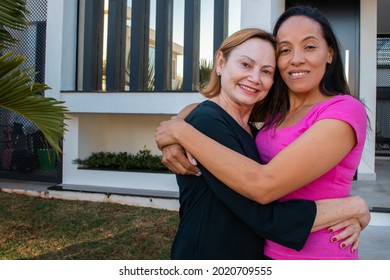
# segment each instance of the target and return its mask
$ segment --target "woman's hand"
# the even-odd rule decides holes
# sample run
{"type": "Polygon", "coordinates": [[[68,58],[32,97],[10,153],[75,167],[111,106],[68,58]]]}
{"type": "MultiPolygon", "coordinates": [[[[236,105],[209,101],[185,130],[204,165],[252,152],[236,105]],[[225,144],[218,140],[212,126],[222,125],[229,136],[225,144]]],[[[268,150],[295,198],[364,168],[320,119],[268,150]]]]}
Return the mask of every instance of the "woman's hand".
{"type": "Polygon", "coordinates": [[[186,125],[186,122],[182,119],[178,117],[172,117],[171,120],[161,122],[159,127],[156,129],[155,136],[155,140],[158,147],[161,150],[166,146],[174,144],[178,144],[178,142],[176,138],[175,137],[175,133],[181,130],[181,126],[186,125]]]}
{"type": "Polygon", "coordinates": [[[178,117],[172,117],[171,120],[162,122],[158,128],[156,129],[155,138],[158,147],[162,152],[162,162],[168,169],[177,174],[186,175],[200,175],[200,171],[195,160],[190,153],[185,151],[178,143],[177,145],[177,140],[175,137],[175,133],[180,132],[184,125],[188,125],[184,120],[178,117]]]}
{"type": "Polygon", "coordinates": [[[193,158],[191,154],[185,151],[180,145],[176,144],[172,144],[162,148],[162,162],[168,169],[174,173],[184,175],[195,175],[199,176],[201,174],[199,168],[195,165],[197,165],[195,158],[193,158]]]}
{"type": "Polygon", "coordinates": [[[331,241],[333,243],[341,241],[340,244],[340,248],[342,249],[346,248],[351,245],[351,252],[353,252],[358,248],[360,240],[360,234],[362,230],[361,224],[360,223],[358,219],[354,218],[353,218],[341,222],[328,228],[328,232],[335,232],[341,229],[343,229],[342,231],[332,236],[331,241]]]}

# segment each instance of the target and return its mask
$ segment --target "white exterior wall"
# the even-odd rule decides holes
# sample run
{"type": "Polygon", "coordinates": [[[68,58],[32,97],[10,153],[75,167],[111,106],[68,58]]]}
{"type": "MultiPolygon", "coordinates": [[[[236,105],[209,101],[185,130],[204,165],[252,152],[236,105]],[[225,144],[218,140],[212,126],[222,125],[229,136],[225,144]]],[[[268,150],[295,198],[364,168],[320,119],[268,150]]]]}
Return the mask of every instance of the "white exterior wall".
{"type": "MultiPolygon", "coordinates": [[[[87,124],[96,116],[88,114],[86,115],[71,115],[71,119],[67,121],[69,129],[65,136],[64,142],[63,167],[63,184],[109,187],[137,189],[172,191],[177,191],[177,186],[175,176],[171,174],[161,174],[134,172],[83,170],[78,169],[76,165],[72,164],[73,160],[78,157],[83,157],[93,151],[108,151],[109,141],[107,135],[113,135],[110,126],[110,115],[106,115],[98,116],[99,120],[91,125],[92,128],[87,124]],[[110,133],[101,133],[101,131],[107,131],[110,133]],[[95,128],[100,127],[100,129],[95,128]]],[[[121,116],[114,116],[118,118],[121,116]]]]}
{"type": "MultiPolygon", "coordinates": [[[[64,101],[69,110],[68,130],[65,135],[63,150],[63,184],[89,185],[141,189],[178,190],[174,175],[127,172],[80,170],[72,162],[75,158],[88,156],[91,152],[106,151],[126,151],[135,153],[145,146],[156,154],[160,153],[154,145],[154,130],[162,120],[167,119],[181,110],[185,105],[204,100],[200,94],[190,93],[74,93],[76,83],[75,79],[77,51],[77,0],[48,0],[47,33],[46,64],[46,82],[52,89],[45,94],[64,101]]],[[[372,111],[371,122],[375,124],[375,72],[376,34],[375,30],[376,8],[372,6],[377,0],[362,0],[362,29],[361,48],[363,55],[361,61],[361,75],[366,79],[360,79],[361,96],[372,111]]],[[[284,9],[284,0],[241,0],[241,27],[258,27],[271,31],[276,18],[284,9]]],[[[374,147],[372,142],[368,142],[364,155],[364,160],[359,169],[359,178],[375,179],[374,164],[374,147]]]]}
{"type": "Polygon", "coordinates": [[[247,28],[254,27],[261,28],[267,31],[271,32],[274,24],[279,15],[285,10],[285,0],[242,0],[241,15],[241,28],[247,28]]]}
{"type": "Polygon", "coordinates": [[[376,112],[376,76],[377,72],[376,61],[376,48],[377,26],[377,0],[360,0],[360,29],[360,68],[359,91],[359,96],[368,108],[367,112],[373,129],[368,131],[365,145],[361,162],[358,169],[358,180],[376,180],[375,165],[375,134],[376,112]]]}

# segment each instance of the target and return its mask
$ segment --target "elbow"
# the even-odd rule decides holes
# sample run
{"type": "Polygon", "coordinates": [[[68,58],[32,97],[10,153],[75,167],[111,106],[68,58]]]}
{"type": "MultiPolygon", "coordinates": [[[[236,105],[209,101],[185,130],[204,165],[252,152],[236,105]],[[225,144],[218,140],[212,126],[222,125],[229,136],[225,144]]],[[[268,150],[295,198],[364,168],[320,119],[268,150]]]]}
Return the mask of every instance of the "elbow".
{"type": "Polygon", "coordinates": [[[264,174],[261,178],[258,177],[251,182],[255,182],[253,186],[252,187],[253,190],[256,190],[255,195],[255,201],[261,204],[268,204],[278,199],[281,196],[278,196],[277,191],[279,189],[275,182],[276,182],[275,178],[269,174],[264,174]]]}
{"type": "Polygon", "coordinates": [[[264,205],[264,204],[268,204],[274,201],[275,201],[275,199],[269,192],[265,191],[259,191],[254,199],[257,202],[264,205]]]}
{"type": "Polygon", "coordinates": [[[274,200],[266,198],[263,198],[255,200],[259,203],[263,205],[268,204],[274,201],[274,200]]]}

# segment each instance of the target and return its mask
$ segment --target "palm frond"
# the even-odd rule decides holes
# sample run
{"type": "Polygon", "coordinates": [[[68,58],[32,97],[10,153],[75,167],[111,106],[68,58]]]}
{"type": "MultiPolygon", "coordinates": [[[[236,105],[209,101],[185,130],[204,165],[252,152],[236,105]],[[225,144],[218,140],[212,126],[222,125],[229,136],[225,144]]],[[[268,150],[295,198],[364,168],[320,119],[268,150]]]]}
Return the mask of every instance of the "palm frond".
{"type": "Polygon", "coordinates": [[[28,21],[27,19],[28,11],[26,8],[26,0],[1,0],[0,3],[0,50],[7,48],[18,42],[12,36],[6,28],[22,31],[28,26],[28,21]]]}
{"type": "Polygon", "coordinates": [[[46,98],[40,94],[49,89],[47,85],[32,82],[33,73],[27,68],[23,69],[25,58],[19,55],[13,56],[11,51],[0,57],[0,107],[6,108],[21,115],[26,118],[36,126],[44,135],[49,145],[53,147],[57,152],[61,152],[60,144],[65,130],[65,114],[67,110],[62,101],[58,101],[53,98],[46,98]]]}

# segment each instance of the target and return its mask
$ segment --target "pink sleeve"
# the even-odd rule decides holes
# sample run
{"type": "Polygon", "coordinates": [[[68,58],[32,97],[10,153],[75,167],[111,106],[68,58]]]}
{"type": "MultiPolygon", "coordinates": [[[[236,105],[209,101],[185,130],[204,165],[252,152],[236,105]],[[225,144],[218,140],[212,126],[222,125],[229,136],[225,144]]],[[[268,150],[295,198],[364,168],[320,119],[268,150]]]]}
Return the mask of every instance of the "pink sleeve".
{"type": "Polygon", "coordinates": [[[333,102],[329,103],[319,112],[318,116],[318,120],[323,119],[337,119],[345,122],[351,125],[355,132],[358,143],[364,143],[366,137],[367,123],[367,114],[364,105],[360,101],[356,99],[351,96],[342,96],[343,98],[338,99],[333,102]]]}

